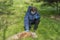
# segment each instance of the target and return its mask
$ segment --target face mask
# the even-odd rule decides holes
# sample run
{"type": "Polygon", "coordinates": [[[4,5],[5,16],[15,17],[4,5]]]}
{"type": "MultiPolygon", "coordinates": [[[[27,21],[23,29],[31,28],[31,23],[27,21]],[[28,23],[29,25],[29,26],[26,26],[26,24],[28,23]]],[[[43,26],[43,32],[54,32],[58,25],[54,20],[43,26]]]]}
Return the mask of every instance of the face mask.
{"type": "Polygon", "coordinates": [[[31,14],[35,14],[35,12],[31,11],[31,14]]]}

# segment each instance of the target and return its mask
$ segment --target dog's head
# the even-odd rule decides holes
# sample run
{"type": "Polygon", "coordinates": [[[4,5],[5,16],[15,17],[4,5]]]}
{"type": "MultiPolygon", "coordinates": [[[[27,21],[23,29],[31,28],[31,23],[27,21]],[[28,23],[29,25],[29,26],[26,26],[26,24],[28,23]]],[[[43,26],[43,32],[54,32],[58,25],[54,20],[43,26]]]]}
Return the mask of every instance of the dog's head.
{"type": "Polygon", "coordinates": [[[31,32],[22,32],[19,36],[18,34],[19,38],[23,38],[30,37],[32,36],[31,32]]]}
{"type": "Polygon", "coordinates": [[[27,37],[37,38],[37,35],[35,33],[31,32],[23,32],[17,36],[20,38],[29,38],[27,37]]]}
{"type": "Polygon", "coordinates": [[[31,38],[36,38],[38,36],[33,32],[22,32],[17,34],[16,34],[8,38],[7,40],[16,40],[24,38],[33,37],[31,38]]]}

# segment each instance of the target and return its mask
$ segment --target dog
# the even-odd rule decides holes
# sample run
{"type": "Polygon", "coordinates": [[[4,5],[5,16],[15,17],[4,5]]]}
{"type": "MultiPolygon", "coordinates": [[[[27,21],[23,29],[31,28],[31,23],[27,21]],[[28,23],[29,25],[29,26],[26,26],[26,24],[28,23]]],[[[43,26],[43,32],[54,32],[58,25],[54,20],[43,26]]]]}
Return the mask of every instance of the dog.
{"type": "Polygon", "coordinates": [[[20,32],[22,33],[18,33],[8,38],[7,40],[20,40],[24,38],[32,37],[33,38],[37,38],[37,35],[33,32],[20,32]]]}

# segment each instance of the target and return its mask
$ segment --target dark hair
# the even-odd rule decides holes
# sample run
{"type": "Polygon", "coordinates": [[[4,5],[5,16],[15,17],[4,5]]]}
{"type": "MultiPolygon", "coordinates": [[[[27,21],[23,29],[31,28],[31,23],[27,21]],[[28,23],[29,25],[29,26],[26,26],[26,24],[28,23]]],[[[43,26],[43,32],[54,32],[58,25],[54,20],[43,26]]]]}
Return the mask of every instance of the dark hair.
{"type": "Polygon", "coordinates": [[[29,10],[32,11],[36,11],[37,13],[37,8],[35,7],[33,7],[29,10]]]}

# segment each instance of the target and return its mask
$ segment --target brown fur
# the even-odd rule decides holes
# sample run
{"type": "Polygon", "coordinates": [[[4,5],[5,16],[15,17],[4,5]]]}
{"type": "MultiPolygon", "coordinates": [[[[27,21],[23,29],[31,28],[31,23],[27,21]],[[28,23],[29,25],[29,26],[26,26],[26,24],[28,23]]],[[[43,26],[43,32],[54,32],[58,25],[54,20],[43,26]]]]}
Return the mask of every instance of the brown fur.
{"type": "Polygon", "coordinates": [[[21,33],[19,36],[18,34],[19,38],[23,38],[30,37],[33,35],[29,32],[25,32],[21,33]]]}
{"type": "Polygon", "coordinates": [[[8,38],[7,40],[18,40],[24,38],[31,37],[36,38],[36,35],[32,35],[33,32],[22,32],[17,34],[16,34],[8,38]]]}

